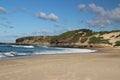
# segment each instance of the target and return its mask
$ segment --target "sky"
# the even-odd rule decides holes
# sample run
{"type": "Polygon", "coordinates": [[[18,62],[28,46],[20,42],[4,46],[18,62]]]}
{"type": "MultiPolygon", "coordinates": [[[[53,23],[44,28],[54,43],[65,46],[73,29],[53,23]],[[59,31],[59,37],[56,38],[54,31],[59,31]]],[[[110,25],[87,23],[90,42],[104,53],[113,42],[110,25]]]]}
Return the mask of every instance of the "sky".
{"type": "Polygon", "coordinates": [[[79,29],[90,29],[94,31],[113,30],[120,30],[120,0],[0,0],[0,42],[15,42],[16,38],[27,36],[32,36],[47,35],[51,36],[52,35],[57,35],[67,31],[79,29]]]}

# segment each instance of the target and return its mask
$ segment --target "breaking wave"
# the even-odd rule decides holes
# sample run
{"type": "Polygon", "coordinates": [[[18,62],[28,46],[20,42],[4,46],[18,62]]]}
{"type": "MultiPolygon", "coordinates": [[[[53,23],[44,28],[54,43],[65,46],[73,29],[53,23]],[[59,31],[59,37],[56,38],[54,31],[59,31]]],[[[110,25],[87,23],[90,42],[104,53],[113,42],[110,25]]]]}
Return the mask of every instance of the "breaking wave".
{"type": "Polygon", "coordinates": [[[49,54],[61,54],[76,53],[87,53],[96,52],[97,50],[84,49],[74,48],[65,48],[53,47],[43,46],[39,46],[25,45],[15,45],[11,44],[13,45],[8,44],[6,45],[7,44],[4,44],[0,45],[0,59],[15,58],[19,57],[22,58],[20,57],[32,56],[36,55],[49,54]]]}
{"type": "Polygon", "coordinates": [[[11,45],[12,47],[16,47],[27,48],[34,48],[34,46],[30,46],[32,45],[29,46],[25,45],[26,46],[20,45],[11,45]]]}
{"type": "MultiPolygon", "coordinates": [[[[0,53],[0,57],[1,59],[4,58],[19,57],[24,56],[32,56],[36,55],[49,54],[62,54],[75,53],[87,53],[96,52],[97,50],[83,49],[76,49],[66,48],[62,50],[62,49],[61,47],[60,50],[52,51],[54,50],[49,51],[49,50],[38,52],[34,52],[30,53],[26,52],[28,53],[20,52],[22,53],[18,52],[8,52],[0,53]]],[[[56,48],[58,49],[60,48],[58,48],[56,48]]]]}

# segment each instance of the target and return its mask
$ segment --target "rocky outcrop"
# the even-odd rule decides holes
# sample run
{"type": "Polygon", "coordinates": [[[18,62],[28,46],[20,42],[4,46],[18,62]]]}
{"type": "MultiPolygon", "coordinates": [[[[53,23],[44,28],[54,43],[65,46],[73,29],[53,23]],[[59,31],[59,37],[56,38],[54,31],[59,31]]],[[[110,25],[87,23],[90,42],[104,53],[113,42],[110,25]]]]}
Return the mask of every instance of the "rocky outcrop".
{"type": "Polygon", "coordinates": [[[48,36],[33,36],[29,37],[25,37],[17,39],[16,38],[16,43],[19,44],[26,44],[39,45],[50,45],[50,42],[52,37],[48,36]]]}
{"type": "Polygon", "coordinates": [[[25,44],[40,45],[52,46],[67,47],[84,47],[82,48],[87,47],[113,47],[117,44],[118,47],[120,45],[118,44],[120,40],[120,30],[112,31],[106,31],[98,32],[94,32],[88,29],[80,29],[82,30],[78,30],[70,31],[66,32],[57,36],[37,36],[25,37],[16,39],[16,43],[19,44],[25,44]]]}

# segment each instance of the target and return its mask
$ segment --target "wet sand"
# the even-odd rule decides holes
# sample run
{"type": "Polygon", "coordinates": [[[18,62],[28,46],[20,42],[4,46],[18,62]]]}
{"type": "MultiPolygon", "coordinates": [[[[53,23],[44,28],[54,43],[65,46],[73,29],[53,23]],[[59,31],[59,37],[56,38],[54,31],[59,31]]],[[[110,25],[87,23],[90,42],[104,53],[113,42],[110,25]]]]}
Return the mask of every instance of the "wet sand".
{"type": "Polygon", "coordinates": [[[0,60],[0,80],[120,80],[120,48],[102,48],[100,52],[87,54],[69,54],[51,55],[44,55],[28,58],[19,59],[5,60],[0,60]]]}

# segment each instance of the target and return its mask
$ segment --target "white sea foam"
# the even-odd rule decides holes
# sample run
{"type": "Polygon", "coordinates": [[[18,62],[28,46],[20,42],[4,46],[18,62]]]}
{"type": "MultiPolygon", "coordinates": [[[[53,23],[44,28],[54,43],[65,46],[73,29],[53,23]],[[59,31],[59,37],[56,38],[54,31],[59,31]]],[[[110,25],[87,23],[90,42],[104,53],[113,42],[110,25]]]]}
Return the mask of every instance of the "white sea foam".
{"type": "Polygon", "coordinates": [[[13,47],[18,47],[29,48],[34,48],[34,46],[30,46],[32,45],[28,46],[18,45],[10,45],[13,47]]]}
{"type": "Polygon", "coordinates": [[[0,58],[10,57],[21,56],[27,56],[28,55],[29,57],[30,53],[23,53],[11,52],[7,52],[5,53],[0,53],[0,58]]]}
{"type": "Polygon", "coordinates": [[[0,54],[0,58],[2,58],[7,57],[0,54]]]}
{"type": "MultiPolygon", "coordinates": [[[[96,50],[84,49],[75,49],[67,48],[63,50],[58,51],[60,50],[56,51],[49,51],[39,52],[33,53],[36,54],[60,54],[73,53],[90,53],[98,51],[96,50]]],[[[58,47],[57,49],[59,49],[58,47]]],[[[60,49],[62,49],[61,47],[60,49]]]]}
{"type": "Polygon", "coordinates": [[[3,57],[13,57],[15,55],[12,53],[16,53],[14,52],[7,52],[5,53],[0,53],[0,56],[3,57]]]}
{"type": "Polygon", "coordinates": [[[6,58],[20,56],[27,56],[34,55],[47,54],[62,54],[75,53],[87,53],[96,52],[97,50],[84,49],[80,49],[66,48],[56,48],[59,50],[48,50],[39,52],[27,53],[11,52],[1,53],[0,54],[0,58],[6,58]]]}
{"type": "Polygon", "coordinates": [[[50,48],[47,46],[40,46],[44,48],[50,48]]]}
{"type": "Polygon", "coordinates": [[[13,56],[15,55],[11,54],[14,52],[8,52],[3,54],[5,56],[10,56],[8,57],[13,56]]]}

